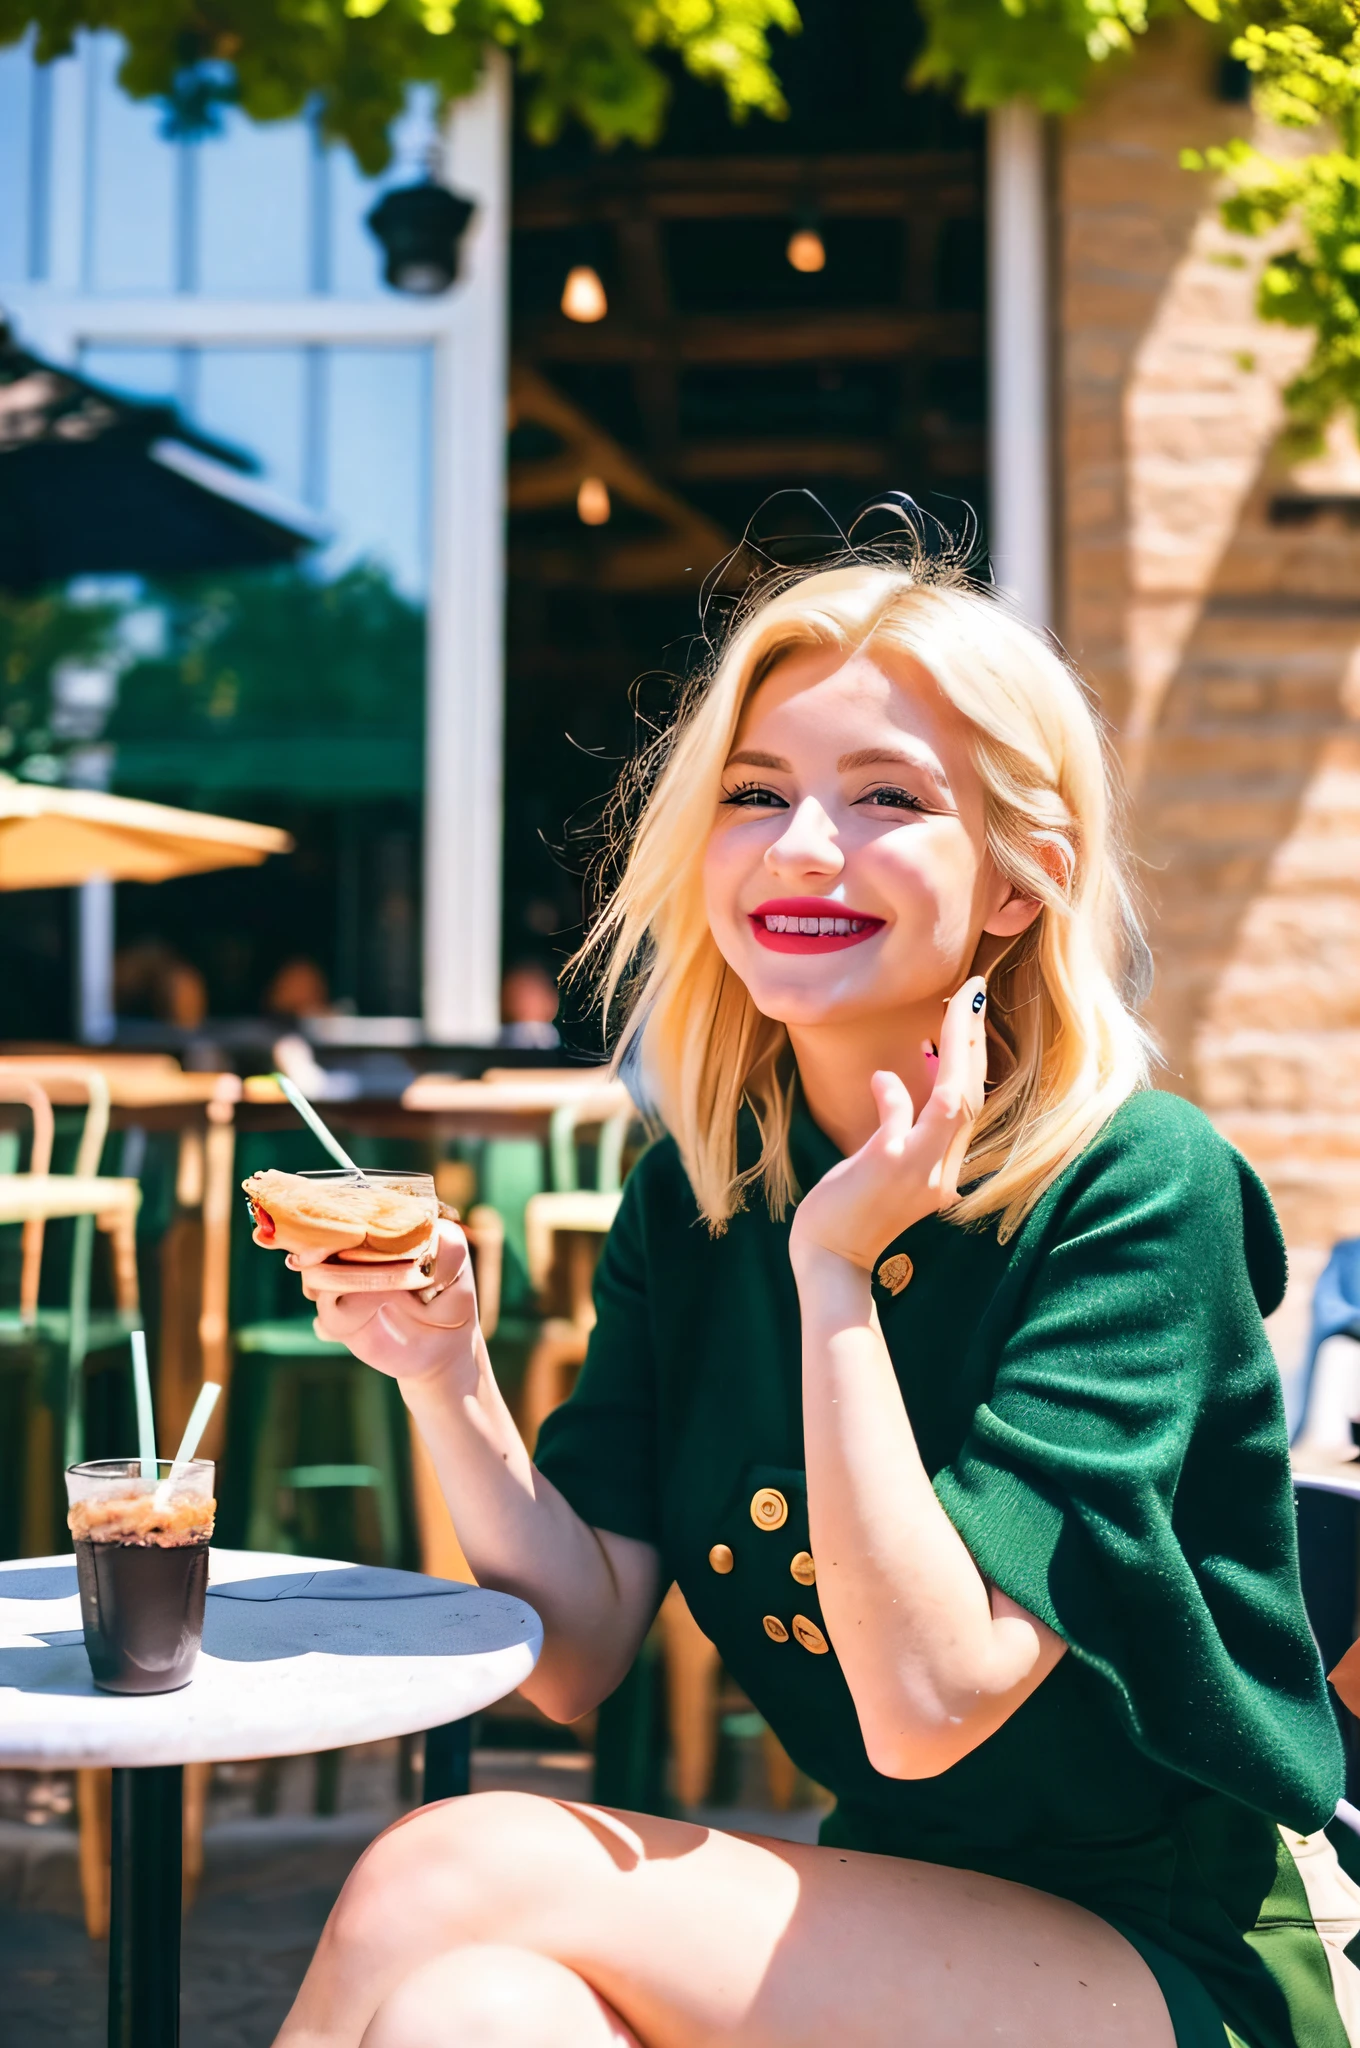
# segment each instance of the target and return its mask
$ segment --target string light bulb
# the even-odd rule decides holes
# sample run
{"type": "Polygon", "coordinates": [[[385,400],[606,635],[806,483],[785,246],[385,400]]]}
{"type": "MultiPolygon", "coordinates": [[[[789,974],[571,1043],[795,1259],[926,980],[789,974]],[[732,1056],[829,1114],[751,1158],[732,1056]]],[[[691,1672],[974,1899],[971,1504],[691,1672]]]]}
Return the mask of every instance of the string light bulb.
{"type": "Polygon", "coordinates": [[[593,267],[586,265],[572,267],[567,276],[560,301],[561,312],[568,318],[579,323],[590,324],[602,320],[608,312],[607,297],[601,279],[593,267]]]}
{"type": "Polygon", "coordinates": [[[597,476],[586,476],[579,486],[576,503],[578,516],[582,523],[594,527],[605,525],[611,517],[612,507],[608,489],[604,480],[597,476]]]}
{"type": "Polygon", "coordinates": [[[805,274],[820,273],[826,267],[826,250],[820,234],[815,227],[801,226],[792,233],[786,246],[786,256],[789,263],[796,271],[805,274]]]}

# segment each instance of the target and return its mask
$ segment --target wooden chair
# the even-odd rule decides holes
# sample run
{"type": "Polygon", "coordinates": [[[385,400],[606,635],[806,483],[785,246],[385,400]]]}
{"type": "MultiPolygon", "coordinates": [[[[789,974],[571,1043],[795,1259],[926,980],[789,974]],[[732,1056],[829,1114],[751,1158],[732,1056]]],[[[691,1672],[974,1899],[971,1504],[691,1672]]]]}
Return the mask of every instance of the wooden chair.
{"type": "MultiPolygon", "coordinates": [[[[28,1170],[28,1176],[42,1178],[50,1174],[55,1125],[51,1101],[37,1080],[25,1072],[0,1072],[0,1101],[26,1104],[31,1113],[33,1128],[28,1170]]],[[[40,1273],[46,1218],[36,1213],[23,1220],[22,1260],[18,1315],[20,1324],[26,1331],[36,1326],[40,1273]]],[[[18,1145],[15,1139],[13,1160],[5,1160],[5,1172],[18,1171],[18,1145]]]]}
{"type": "Polygon", "coordinates": [[[599,1127],[593,1190],[578,1186],[576,1143],[582,1105],[567,1100],[553,1111],[548,1138],[553,1190],[532,1196],[525,1206],[525,1247],[529,1273],[544,1319],[527,1364],[521,1398],[521,1425],[531,1450],[543,1420],[569,1393],[584,1360],[595,1318],[592,1295],[594,1270],[603,1241],[615,1218],[621,1197],[623,1151],[636,1114],[630,1104],[599,1127]]]}
{"type": "Polygon", "coordinates": [[[54,1090],[84,1100],[85,1114],[71,1174],[28,1177],[26,1222],[33,1229],[40,1264],[45,1222],[61,1218],[75,1218],[69,1303],[65,1309],[37,1309],[37,1329],[67,1349],[64,1462],[78,1463],[84,1453],[83,1369],[88,1352],[122,1342],[140,1322],[136,1245],[136,1221],[141,1191],[136,1180],[99,1174],[110,1118],[110,1088],[105,1074],[95,1064],[36,1058],[6,1061],[0,1069],[0,1086],[38,1085],[49,1098],[54,1090]],[[109,1236],[112,1259],[115,1306],[112,1313],[91,1313],[89,1302],[95,1229],[109,1236]]]}

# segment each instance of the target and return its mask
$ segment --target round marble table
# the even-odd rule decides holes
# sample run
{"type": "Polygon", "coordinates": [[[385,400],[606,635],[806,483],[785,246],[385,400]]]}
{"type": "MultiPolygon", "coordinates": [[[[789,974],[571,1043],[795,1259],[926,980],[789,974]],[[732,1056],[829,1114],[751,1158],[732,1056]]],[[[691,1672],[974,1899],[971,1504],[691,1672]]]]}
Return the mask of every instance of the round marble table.
{"type": "Polygon", "coordinates": [[[173,2048],[178,2041],[182,1765],[306,1753],[428,1729],[426,1798],[457,1789],[458,1724],[523,1682],[541,1650],[542,1627],[532,1609],[512,1597],[411,1573],[292,1556],[212,1550],[203,1647],[192,1683],[179,1692],[134,1698],[98,1692],[92,1684],[81,1631],[74,1560],[68,1556],[0,1563],[0,1765],[35,1768],[114,1767],[109,2029],[112,2048],[173,2048]]]}

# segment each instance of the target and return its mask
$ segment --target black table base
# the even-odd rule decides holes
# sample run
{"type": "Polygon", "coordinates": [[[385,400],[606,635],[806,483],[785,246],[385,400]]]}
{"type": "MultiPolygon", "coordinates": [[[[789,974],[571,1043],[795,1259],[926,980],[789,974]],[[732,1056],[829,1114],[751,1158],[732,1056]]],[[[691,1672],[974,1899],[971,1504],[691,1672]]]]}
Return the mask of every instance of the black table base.
{"type": "Polygon", "coordinates": [[[112,1773],[111,1872],[108,2035],[109,2048],[179,2048],[180,1938],[182,1883],[182,1766],[116,1769],[112,1773]]]}
{"type": "Polygon", "coordinates": [[[422,1798],[425,1803],[468,1794],[470,1787],[470,1770],[472,1719],[471,1717],[426,1731],[422,1798]]]}
{"type": "MultiPolygon", "coordinates": [[[[108,2029],[109,2048],[178,2048],[182,1890],[182,1766],[113,1770],[108,2029]]],[[[423,1798],[427,1802],[467,1794],[470,1781],[471,1719],[464,1719],[426,1732],[423,1798]]]]}

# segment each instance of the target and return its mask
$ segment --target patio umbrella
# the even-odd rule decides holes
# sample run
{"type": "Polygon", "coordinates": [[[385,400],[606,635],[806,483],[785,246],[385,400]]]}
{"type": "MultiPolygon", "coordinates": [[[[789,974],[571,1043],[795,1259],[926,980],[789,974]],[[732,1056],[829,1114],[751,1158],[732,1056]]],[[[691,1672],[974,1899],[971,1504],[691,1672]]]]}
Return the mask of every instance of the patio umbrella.
{"type": "Polygon", "coordinates": [[[0,891],[70,886],[96,878],[156,882],[191,873],[261,864],[270,854],[291,851],[291,836],[276,828],[85,790],[61,789],[24,783],[0,774],[0,891]]]}
{"type": "Polygon", "coordinates": [[[16,593],[85,574],[173,575],[287,561],[325,536],[325,530],[308,512],[287,502],[251,476],[252,459],[191,429],[170,404],[136,401],[21,349],[0,321],[0,587],[16,593]]]}

